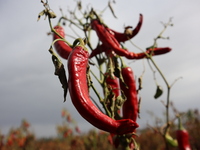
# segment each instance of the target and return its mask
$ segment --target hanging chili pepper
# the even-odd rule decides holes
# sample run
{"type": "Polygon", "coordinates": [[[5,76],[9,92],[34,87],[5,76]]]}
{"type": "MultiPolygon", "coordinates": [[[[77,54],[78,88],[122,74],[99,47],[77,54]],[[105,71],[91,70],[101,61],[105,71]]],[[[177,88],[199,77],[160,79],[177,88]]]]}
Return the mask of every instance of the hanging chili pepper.
{"type": "Polygon", "coordinates": [[[92,30],[93,28],[96,31],[97,35],[103,44],[108,48],[112,49],[117,55],[127,57],[125,58],[132,59],[140,59],[140,53],[138,54],[131,52],[128,51],[128,50],[121,48],[121,46],[117,40],[115,39],[114,35],[113,35],[107,30],[103,24],[101,24],[99,20],[95,19],[91,21],[92,30]]]}
{"type": "Polygon", "coordinates": [[[152,56],[157,55],[159,55],[167,53],[171,51],[172,49],[168,47],[156,47],[154,48],[148,48],[146,49],[146,53],[151,54],[152,52],[152,56]]]}
{"type": "MultiPolygon", "coordinates": [[[[120,82],[120,85],[121,89],[126,97],[126,101],[124,103],[122,107],[122,112],[124,120],[125,119],[130,119],[136,122],[138,116],[139,110],[139,103],[137,95],[138,93],[137,94],[136,82],[134,78],[134,74],[132,69],[124,64],[122,60],[122,65],[121,72],[124,82],[124,83],[120,82]],[[123,84],[125,83],[125,85],[123,84]]],[[[133,149],[137,147],[135,142],[133,145],[133,141],[130,141],[129,146],[129,147],[133,149]]],[[[134,140],[135,136],[136,135],[132,135],[132,139],[134,140]]],[[[135,130],[134,132],[136,132],[135,130]]]]}
{"type": "MultiPolygon", "coordinates": [[[[63,41],[59,40],[60,41],[55,42],[55,48],[57,52],[62,58],[67,59],[68,59],[68,57],[70,53],[72,50],[72,49],[68,44],[63,41]]],[[[59,34],[64,38],[65,38],[65,34],[64,29],[62,26],[58,25],[54,27],[55,31],[59,34]]],[[[53,34],[53,40],[60,39],[60,37],[54,33],[53,34]]]]}
{"type": "Polygon", "coordinates": [[[175,139],[171,136],[169,132],[167,132],[165,136],[165,139],[168,144],[173,147],[178,147],[178,144],[177,139],[175,139]]]}
{"type": "MultiPolygon", "coordinates": [[[[107,55],[112,54],[112,50],[104,45],[102,44],[100,45],[99,45],[93,50],[92,51],[90,55],[90,59],[91,58],[103,52],[105,52],[107,55]]],[[[113,53],[113,55],[114,55],[114,54],[113,53]]]]}
{"type": "MultiPolygon", "coordinates": [[[[105,54],[108,55],[111,57],[116,55],[112,52],[115,52],[110,48],[103,44],[100,45],[98,45],[97,48],[96,48],[91,52],[90,57],[91,58],[103,52],[107,53],[105,54]]],[[[166,53],[170,52],[172,49],[168,47],[157,47],[153,48],[150,48],[146,50],[146,52],[147,54],[151,54],[152,56],[165,54],[166,53]]],[[[131,58],[134,59],[140,59],[147,58],[147,55],[145,53],[135,53],[135,57],[137,54],[137,57],[135,58],[131,58]]],[[[126,51],[125,48],[124,50],[126,51]]]]}
{"type": "Polygon", "coordinates": [[[113,74],[108,72],[107,71],[104,75],[105,78],[104,91],[105,96],[106,100],[107,107],[110,112],[111,112],[111,116],[113,116],[117,121],[120,117],[119,118],[120,111],[120,107],[115,106],[117,105],[116,100],[119,98],[120,94],[120,87],[118,78],[113,74]]]}
{"type": "Polygon", "coordinates": [[[133,121],[129,119],[117,120],[115,120],[109,117],[103,113],[94,105],[89,97],[89,92],[87,78],[87,71],[89,54],[81,41],[81,44],[77,46],[74,47],[68,59],[69,80],[68,81],[69,91],[72,101],[72,102],[82,117],[84,118],[93,125],[98,128],[105,131],[116,134],[124,134],[133,132],[138,126],[138,124],[133,121]]]}
{"type": "Polygon", "coordinates": [[[188,132],[183,126],[181,122],[181,119],[179,115],[178,118],[178,130],[176,131],[176,135],[178,143],[179,150],[191,150],[191,147],[189,141],[189,136],[188,132]]]}
{"type": "Polygon", "coordinates": [[[126,27],[124,33],[121,33],[111,29],[107,27],[106,28],[110,33],[114,35],[114,36],[118,42],[124,42],[131,39],[132,38],[137,35],[141,28],[143,21],[143,16],[144,15],[140,14],[139,19],[139,21],[137,25],[134,30],[129,30],[129,28],[132,28],[130,26],[126,27]]]}
{"type": "Polygon", "coordinates": [[[117,97],[120,95],[120,88],[118,79],[115,75],[114,77],[114,74],[105,73],[105,75],[104,73],[106,85],[109,91],[113,91],[111,92],[114,93],[114,96],[117,97]]]}
{"type": "Polygon", "coordinates": [[[121,90],[123,91],[127,99],[126,100],[123,105],[122,112],[123,110],[123,118],[126,119],[130,119],[136,122],[138,115],[138,99],[137,94],[136,83],[134,78],[134,74],[131,68],[127,66],[124,65],[124,63],[122,63],[121,73],[124,80],[124,84],[125,82],[126,86],[121,82],[120,83],[121,90]]]}

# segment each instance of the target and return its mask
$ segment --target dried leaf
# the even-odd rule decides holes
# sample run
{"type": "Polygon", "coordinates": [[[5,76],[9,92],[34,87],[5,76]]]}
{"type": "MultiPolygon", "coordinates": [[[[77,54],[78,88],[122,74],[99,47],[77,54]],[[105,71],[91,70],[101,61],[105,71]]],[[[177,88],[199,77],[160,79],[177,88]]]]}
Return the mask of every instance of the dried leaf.
{"type": "Polygon", "coordinates": [[[138,83],[139,83],[137,91],[141,90],[142,88],[142,77],[141,75],[138,79],[138,83]]]}
{"type": "Polygon", "coordinates": [[[82,4],[81,1],[77,1],[77,5],[79,10],[83,9],[82,8],[82,4]]]}
{"type": "Polygon", "coordinates": [[[66,100],[67,92],[68,88],[68,84],[66,75],[65,71],[64,66],[62,63],[52,50],[51,48],[50,50],[49,50],[52,55],[52,60],[55,67],[55,73],[54,73],[57,77],[58,75],[58,77],[63,89],[64,89],[64,103],[66,100]]]}
{"type": "Polygon", "coordinates": [[[49,18],[56,18],[56,15],[53,11],[49,12],[51,11],[48,12],[49,18]]]}
{"type": "Polygon", "coordinates": [[[155,100],[156,99],[162,95],[163,91],[162,87],[158,85],[157,86],[156,94],[154,96],[155,100]]]}
{"type": "Polygon", "coordinates": [[[46,11],[44,10],[42,11],[38,14],[38,18],[37,21],[39,21],[41,17],[41,16],[45,15],[46,11]]]}

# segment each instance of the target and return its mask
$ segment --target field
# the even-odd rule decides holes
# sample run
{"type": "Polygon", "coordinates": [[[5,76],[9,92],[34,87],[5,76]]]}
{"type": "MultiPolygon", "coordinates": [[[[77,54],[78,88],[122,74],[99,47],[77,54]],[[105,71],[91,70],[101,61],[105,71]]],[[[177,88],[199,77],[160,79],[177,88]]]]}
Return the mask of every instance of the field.
{"type": "MultiPolygon", "coordinates": [[[[78,126],[73,126],[73,120],[67,112],[63,110],[62,116],[65,121],[62,124],[57,126],[57,137],[52,138],[48,138],[36,139],[34,133],[29,132],[29,128],[31,125],[28,121],[22,120],[20,127],[10,129],[9,133],[5,135],[0,134],[0,142],[1,140],[0,150],[60,150],[107,150],[122,149],[119,145],[116,149],[117,143],[113,143],[112,136],[108,133],[101,131],[92,130],[84,134],[79,130],[78,126]]],[[[135,138],[141,150],[160,150],[164,149],[165,145],[164,141],[160,133],[160,128],[155,122],[155,125],[150,127],[150,126],[142,130],[138,129],[137,132],[138,137],[135,138]]],[[[185,113],[183,120],[183,124],[189,133],[190,137],[190,143],[193,150],[200,150],[200,116],[198,110],[190,110],[185,113]]],[[[170,133],[173,138],[176,138],[175,131],[177,129],[177,125],[174,123],[172,123],[170,133]]],[[[170,150],[176,150],[179,148],[170,147],[170,150]]]]}

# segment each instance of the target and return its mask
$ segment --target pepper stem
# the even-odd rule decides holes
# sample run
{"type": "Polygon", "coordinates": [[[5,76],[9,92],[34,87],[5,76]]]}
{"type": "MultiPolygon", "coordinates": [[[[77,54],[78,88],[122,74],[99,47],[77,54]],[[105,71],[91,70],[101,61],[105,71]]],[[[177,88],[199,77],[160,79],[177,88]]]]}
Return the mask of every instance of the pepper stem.
{"type": "Polygon", "coordinates": [[[122,58],[123,57],[119,57],[121,62],[121,68],[126,68],[127,66],[122,58]]]}
{"type": "Polygon", "coordinates": [[[85,47],[85,43],[84,40],[82,38],[78,38],[73,42],[73,49],[75,46],[80,46],[83,47],[84,50],[88,51],[87,48],[85,47]],[[78,43],[79,43],[79,44],[78,43]],[[77,44],[78,44],[78,45],[77,44]]]}
{"type": "Polygon", "coordinates": [[[181,116],[180,115],[176,116],[178,117],[178,128],[179,130],[183,130],[184,128],[182,124],[181,116]]]}
{"type": "Polygon", "coordinates": [[[48,19],[51,31],[53,32],[62,39],[71,47],[73,46],[67,41],[58,33],[57,33],[53,27],[52,28],[51,18],[49,16],[48,19]]]}

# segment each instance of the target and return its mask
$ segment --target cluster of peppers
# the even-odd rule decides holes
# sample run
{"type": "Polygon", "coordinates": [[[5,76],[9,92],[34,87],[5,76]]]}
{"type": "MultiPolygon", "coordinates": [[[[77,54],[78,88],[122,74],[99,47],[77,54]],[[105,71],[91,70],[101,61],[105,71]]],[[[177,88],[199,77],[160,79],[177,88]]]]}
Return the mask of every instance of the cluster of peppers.
{"type": "Polygon", "coordinates": [[[67,84],[72,102],[75,107],[82,117],[99,129],[109,132],[116,147],[118,147],[120,139],[125,136],[126,138],[125,144],[131,149],[137,149],[137,146],[134,140],[136,128],[140,126],[136,123],[137,121],[139,110],[138,91],[136,87],[136,82],[134,78],[134,74],[132,68],[124,64],[122,57],[129,59],[142,59],[151,56],[164,54],[170,52],[172,48],[166,47],[155,47],[147,48],[145,52],[141,53],[135,53],[123,48],[122,44],[137,35],[141,28],[143,21],[143,15],[140,14],[138,23],[134,30],[130,30],[130,26],[126,27],[124,33],[121,33],[111,29],[103,23],[92,9],[93,16],[90,21],[90,28],[95,31],[101,43],[90,53],[85,46],[86,42],[82,39],[76,39],[72,46],[65,42],[65,33],[63,27],[60,25],[55,26],[53,35],[54,45],[57,52],[60,56],[68,61],[68,70],[69,74],[67,84]],[[103,76],[104,80],[101,84],[103,88],[105,97],[102,103],[105,104],[106,114],[101,111],[92,101],[90,97],[89,90],[92,84],[89,74],[89,60],[94,57],[100,55],[104,52],[108,61],[107,69],[103,76]],[[118,59],[120,59],[121,65],[119,68],[118,59]]]}
{"type": "MultiPolygon", "coordinates": [[[[167,47],[157,47],[155,42],[153,46],[146,48],[146,52],[138,53],[132,52],[124,48],[122,44],[137,35],[141,28],[143,21],[143,15],[140,13],[138,25],[132,30],[130,30],[130,26],[126,27],[123,33],[118,32],[106,26],[92,8],[86,19],[91,21],[84,24],[80,21],[78,22],[83,26],[83,30],[86,36],[85,40],[80,38],[76,39],[72,45],[66,41],[64,29],[60,24],[60,20],[66,17],[61,17],[58,24],[53,29],[51,25],[50,19],[56,17],[53,11],[49,8],[48,4],[41,0],[45,8],[38,16],[38,20],[43,15],[48,16],[51,29],[53,33],[53,42],[49,50],[52,55],[52,60],[55,66],[55,75],[58,76],[64,90],[64,97],[66,98],[68,88],[70,95],[73,104],[82,117],[99,129],[109,132],[111,138],[110,142],[117,147],[121,144],[126,149],[140,150],[134,139],[136,130],[139,126],[137,123],[137,119],[139,115],[139,110],[140,100],[138,100],[138,92],[141,88],[141,80],[139,80],[139,86],[137,90],[136,83],[132,68],[124,64],[122,57],[129,59],[137,59],[150,58],[155,55],[159,55],[167,53],[171,51],[171,48],[167,47]],[[90,59],[94,57],[97,59],[99,65],[106,64],[106,71],[104,72],[100,69],[100,76],[102,80],[98,80],[96,76],[95,76],[103,88],[104,98],[102,99],[94,87],[89,73],[95,74],[90,69],[90,59]],[[86,33],[86,32],[92,30],[96,31],[99,41],[98,45],[94,50],[91,46],[90,41],[86,33]],[[106,112],[104,113],[95,103],[90,94],[89,90],[91,86],[97,95],[106,112]],[[52,46],[53,44],[57,52],[62,58],[68,60],[68,81],[66,77],[64,66],[58,56],[53,51],[52,46]],[[90,54],[86,47],[86,43],[92,51],[90,54]],[[102,57],[102,53],[105,53],[106,58],[102,57]],[[121,66],[118,64],[120,59],[121,66]]],[[[180,150],[190,150],[189,137],[188,132],[182,127],[180,116],[178,117],[179,123],[179,128],[176,132],[177,140],[171,137],[168,130],[165,135],[165,139],[172,147],[179,147],[180,150]]],[[[154,97],[159,97],[162,91],[158,88],[154,97]]]]}

